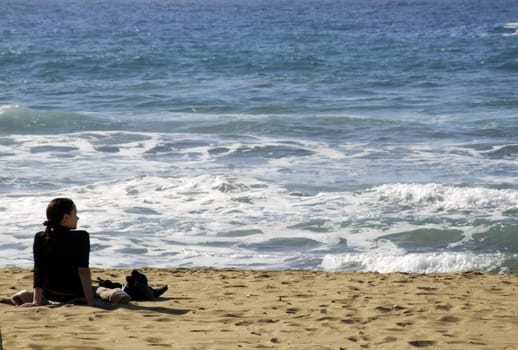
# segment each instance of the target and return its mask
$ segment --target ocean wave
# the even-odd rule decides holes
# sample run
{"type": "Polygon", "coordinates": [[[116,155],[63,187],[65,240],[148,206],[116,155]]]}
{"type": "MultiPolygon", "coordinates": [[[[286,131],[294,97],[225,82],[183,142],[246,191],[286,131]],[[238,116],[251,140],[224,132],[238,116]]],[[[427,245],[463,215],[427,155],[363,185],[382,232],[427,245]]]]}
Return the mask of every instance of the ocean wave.
{"type": "Polygon", "coordinates": [[[37,109],[16,105],[4,105],[0,107],[0,133],[5,134],[47,134],[66,133],[90,130],[104,130],[114,126],[107,122],[82,114],[73,112],[58,110],[45,110],[37,109]]]}
{"type": "Polygon", "coordinates": [[[394,184],[354,191],[323,192],[310,195],[294,192],[282,185],[243,175],[206,174],[196,176],[187,174],[175,177],[143,175],[76,186],[63,186],[61,190],[33,193],[7,194],[0,206],[3,216],[10,219],[0,231],[0,239],[7,244],[5,254],[13,255],[30,250],[32,234],[27,235],[38,228],[26,218],[34,215],[34,210],[43,213],[46,202],[51,196],[72,196],[78,205],[81,227],[91,232],[93,261],[99,264],[143,264],[147,266],[238,266],[242,267],[343,269],[388,272],[400,271],[421,272],[459,271],[469,269],[496,270],[506,267],[508,255],[518,254],[518,242],[515,238],[516,222],[517,191],[512,189],[468,188],[450,185],[426,184],[394,184]]]}
{"type": "Polygon", "coordinates": [[[459,186],[431,183],[426,184],[388,184],[372,188],[381,200],[396,203],[401,206],[410,206],[420,208],[424,207],[431,208],[435,212],[453,210],[484,210],[493,209],[502,212],[518,207],[518,190],[512,189],[497,189],[480,187],[464,186],[459,186]]]}
{"type": "Polygon", "coordinates": [[[514,36],[518,35],[518,22],[508,22],[510,23],[506,23],[503,27],[505,36],[514,36]]]}
{"type": "Polygon", "coordinates": [[[476,254],[468,252],[432,252],[428,253],[389,254],[385,253],[350,253],[339,255],[328,255],[324,257],[321,266],[324,270],[341,271],[353,271],[364,272],[371,271],[383,273],[395,272],[422,273],[461,272],[471,270],[478,270],[500,272],[506,271],[510,267],[505,267],[504,263],[507,259],[505,255],[500,253],[490,254],[476,254]]]}

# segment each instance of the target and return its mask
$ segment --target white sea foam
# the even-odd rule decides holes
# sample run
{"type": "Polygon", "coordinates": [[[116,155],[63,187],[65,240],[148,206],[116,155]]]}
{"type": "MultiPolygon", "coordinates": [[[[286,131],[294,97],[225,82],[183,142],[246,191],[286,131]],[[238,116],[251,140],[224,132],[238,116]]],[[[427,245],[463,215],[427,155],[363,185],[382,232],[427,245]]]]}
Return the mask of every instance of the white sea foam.
{"type": "Polygon", "coordinates": [[[498,253],[494,254],[478,254],[459,252],[432,252],[428,253],[412,253],[391,255],[386,253],[350,253],[339,255],[326,255],[322,262],[322,268],[326,270],[335,270],[372,271],[384,273],[392,272],[423,273],[458,272],[473,270],[498,270],[505,259],[504,255],[498,253]]]}
{"type": "MultiPolygon", "coordinates": [[[[40,229],[47,201],[54,196],[71,196],[78,205],[81,227],[91,232],[93,265],[110,266],[148,265],[153,266],[237,266],[281,268],[292,267],[332,268],[331,260],[341,256],[374,267],[373,256],[391,256],[401,260],[421,257],[430,263],[429,270],[446,268],[447,255],[441,260],[432,254],[451,254],[461,259],[463,247],[469,247],[501,220],[508,220],[518,205],[518,191],[514,189],[432,183],[394,183],[364,186],[384,180],[385,172],[370,172],[371,167],[384,166],[386,154],[400,154],[402,161],[397,165],[446,162],[459,153],[468,168],[476,165],[485,155],[479,151],[472,154],[454,146],[436,155],[437,145],[411,145],[405,148],[388,144],[377,150],[360,142],[343,143],[335,147],[320,141],[271,138],[264,136],[206,139],[205,135],[174,133],[111,131],[91,131],[70,134],[42,135],[9,134],[3,137],[0,144],[3,165],[0,185],[7,189],[0,204],[0,239],[3,256],[0,264],[30,265],[30,249],[34,232],[40,229]],[[405,249],[390,244],[388,236],[416,232],[420,230],[441,234],[441,247],[448,251],[436,253],[426,248],[427,242],[399,242],[405,249]],[[423,252],[415,252],[411,244],[416,244],[423,252]]],[[[487,266],[485,258],[482,254],[480,266],[487,266]]],[[[403,265],[393,264],[390,269],[398,269],[403,265]]],[[[464,264],[476,267],[478,262],[464,264]]],[[[415,270],[426,270],[418,265],[415,270]]]]}
{"type": "Polygon", "coordinates": [[[477,187],[463,187],[430,183],[431,184],[390,184],[384,185],[374,188],[380,199],[389,202],[397,203],[402,206],[408,205],[421,211],[428,212],[469,210],[477,212],[480,215],[497,215],[514,208],[518,207],[518,191],[514,189],[496,189],[477,187]]]}
{"type": "MultiPolygon", "coordinates": [[[[33,213],[43,213],[48,199],[52,196],[69,196],[72,192],[79,209],[80,227],[91,232],[93,265],[110,266],[148,265],[153,266],[234,266],[282,268],[307,257],[309,267],[326,269],[357,268],[362,270],[426,272],[471,269],[489,269],[503,260],[500,254],[473,254],[455,251],[410,253],[384,238],[390,235],[422,229],[449,230],[448,217],[457,218],[459,210],[469,209],[477,212],[477,217],[490,217],[517,204],[517,190],[469,189],[433,184],[407,184],[387,185],[356,192],[333,192],[301,197],[283,187],[245,176],[203,175],[190,177],[139,176],[71,188],[64,192],[17,195],[6,195],[0,209],[2,213],[0,239],[5,243],[4,258],[0,264],[29,264],[32,237],[43,217],[37,219],[33,213]],[[288,246],[298,238],[311,245],[303,250],[288,246]],[[411,211],[427,224],[413,223],[403,218],[411,211]],[[433,221],[440,212],[443,218],[442,224],[433,221]],[[277,239],[285,239],[286,246],[276,246],[277,239]],[[337,249],[346,249],[347,253],[328,253],[337,249]],[[449,209],[439,211],[440,207],[449,209]]],[[[457,249],[473,240],[474,235],[486,232],[488,228],[483,226],[470,226],[469,220],[462,225],[456,223],[454,229],[464,234],[455,241],[451,241],[446,248],[457,249]]]]}
{"type": "Polygon", "coordinates": [[[510,30],[514,30],[514,32],[506,33],[503,35],[508,36],[514,36],[518,35],[518,22],[509,22],[504,25],[504,28],[510,30]]]}
{"type": "Polygon", "coordinates": [[[17,105],[0,105],[0,115],[2,115],[6,113],[7,112],[11,111],[11,110],[19,108],[19,106],[17,105]]]}

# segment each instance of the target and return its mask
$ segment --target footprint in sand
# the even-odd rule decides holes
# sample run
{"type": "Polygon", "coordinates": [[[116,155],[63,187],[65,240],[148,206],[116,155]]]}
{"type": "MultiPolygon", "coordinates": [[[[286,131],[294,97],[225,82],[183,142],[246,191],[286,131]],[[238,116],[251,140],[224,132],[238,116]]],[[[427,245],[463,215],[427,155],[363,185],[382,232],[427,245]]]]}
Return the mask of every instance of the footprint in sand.
{"type": "Polygon", "coordinates": [[[286,311],[286,313],[291,314],[295,314],[301,310],[297,308],[288,308],[286,311]]]}
{"type": "Polygon", "coordinates": [[[436,306],[436,309],[440,310],[444,310],[447,311],[451,309],[452,307],[451,305],[447,304],[440,304],[436,306]]]}
{"type": "Polygon", "coordinates": [[[431,346],[435,344],[435,342],[434,341],[424,340],[416,340],[414,341],[409,341],[409,344],[415,347],[419,347],[419,348],[431,346]]]}
{"type": "Polygon", "coordinates": [[[457,317],[453,316],[445,316],[439,319],[441,320],[438,321],[450,323],[455,323],[460,321],[461,319],[457,317]]]}
{"type": "Polygon", "coordinates": [[[356,321],[352,319],[345,319],[341,320],[342,323],[347,324],[352,324],[356,323],[356,321]]]}
{"type": "Polygon", "coordinates": [[[375,308],[378,311],[386,313],[391,311],[395,311],[406,310],[406,307],[401,306],[397,305],[389,305],[387,306],[379,306],[375,308]]]}

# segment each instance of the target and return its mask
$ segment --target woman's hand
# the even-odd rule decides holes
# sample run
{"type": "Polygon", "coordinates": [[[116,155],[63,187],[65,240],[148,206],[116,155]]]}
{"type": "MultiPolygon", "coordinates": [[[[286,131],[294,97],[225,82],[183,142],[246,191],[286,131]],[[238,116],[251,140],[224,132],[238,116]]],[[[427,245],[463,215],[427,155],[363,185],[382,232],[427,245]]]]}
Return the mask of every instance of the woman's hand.
{"type": "Polygon", "coordinates": [[[32,302],[28,303],[25,303],[18,306],[20,307],[31,307],[40,306],[42,305],[32,302]]]}

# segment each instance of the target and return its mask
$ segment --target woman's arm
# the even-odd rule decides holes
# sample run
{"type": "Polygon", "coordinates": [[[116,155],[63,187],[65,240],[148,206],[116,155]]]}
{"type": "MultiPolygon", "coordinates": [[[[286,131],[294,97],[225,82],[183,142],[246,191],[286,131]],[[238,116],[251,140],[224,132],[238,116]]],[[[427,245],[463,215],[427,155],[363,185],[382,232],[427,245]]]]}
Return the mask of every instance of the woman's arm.
{"type": "Polygon", "coordinates": [[[26,307],[38,306],[42,304],[43,296],[43,275],[42,271],[45,267],[45,259],[42,258],[42,234],[41,232],[34,235],[33,246],[34,269],[33,278],[33,301],[22,304],[19,306],[26,307]]]}
{"type": "Polygon", "coordinates": [[[79,276],[86,301],[88,305],[94,305],[96,304],[93,292],[91,281],[91,272],[89,268],[85,267],[79,267],[78,270],[79,276]]]}
{"type": "Polygon", "coordinates": [[[43,289],[41,288],[34,288],[33,304],[36,305],[41,305],[43,296],[43,289]]]}

